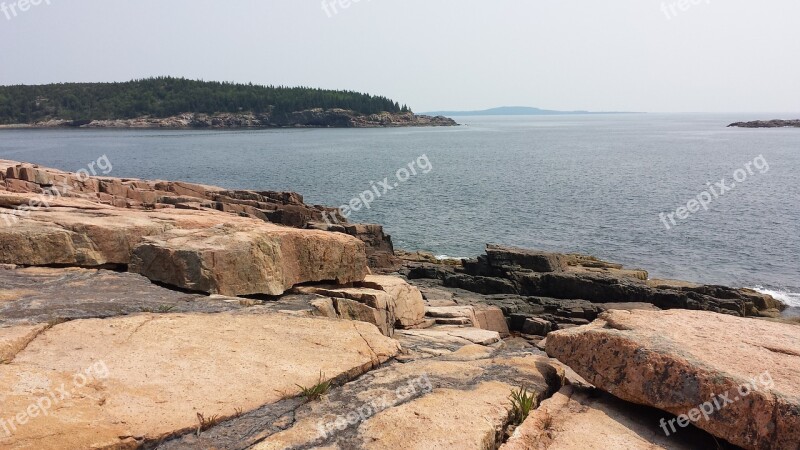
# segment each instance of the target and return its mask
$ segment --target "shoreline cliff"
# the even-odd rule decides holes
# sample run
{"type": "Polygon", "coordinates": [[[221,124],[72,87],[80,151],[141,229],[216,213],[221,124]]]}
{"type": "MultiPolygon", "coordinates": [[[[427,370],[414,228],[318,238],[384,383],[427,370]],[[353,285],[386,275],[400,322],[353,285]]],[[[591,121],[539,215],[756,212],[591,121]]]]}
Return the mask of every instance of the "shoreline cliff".
{"type": "Polygon", "coordinates": [[[99,129],[259,129],[282,128],[370,128],[459,126],[454,120],[441,116],[418,115],[410,112],[398,113],[361,114],[350,110],[317,108],[285,114],[224,113],[214,114],[205,114],[187,113],[164,118],[141,117],[132,119],[100,120],[70,120],[56,119],[28,124],[20,124],[0,125],[0,129],[41,129],[64,128],[99,129]]]}

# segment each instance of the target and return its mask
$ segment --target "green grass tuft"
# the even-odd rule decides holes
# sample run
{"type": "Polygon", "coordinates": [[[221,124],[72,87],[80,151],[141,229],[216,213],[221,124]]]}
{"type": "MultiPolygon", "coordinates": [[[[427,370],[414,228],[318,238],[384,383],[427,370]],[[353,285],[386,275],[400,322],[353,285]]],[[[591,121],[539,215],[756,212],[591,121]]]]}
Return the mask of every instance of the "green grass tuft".
{"type": "Polygon", "coordinates": [[[319,382],[313,386],[307,387],[295,385],[301,389],[300,396],[305,398],[307,402],[315,401],[318,400],[326,394],[327,394],[331,387],[333,381],[329,380],[325,381],[325,376],[320,372],[319,382]]]}
{"type": "Polygon", "coordinates": [[[223,420],[217,415],[212,416],[207,419],[201,413],[197,413],[198,425],[197,431],[196,433],[199,438],[202,432],[207,430],[220,423],[223,420]]]}
{"type": "Polygon", "coordinates": [[[512,403],[511,420],[513,426],[517,426],[523,423],[527,418],[531,411],[538,407],[539,403],[539,397],[537,392],[529,393],[527,387],[523,386],[516,390],[512,390],[510,397],[512,403]]]}

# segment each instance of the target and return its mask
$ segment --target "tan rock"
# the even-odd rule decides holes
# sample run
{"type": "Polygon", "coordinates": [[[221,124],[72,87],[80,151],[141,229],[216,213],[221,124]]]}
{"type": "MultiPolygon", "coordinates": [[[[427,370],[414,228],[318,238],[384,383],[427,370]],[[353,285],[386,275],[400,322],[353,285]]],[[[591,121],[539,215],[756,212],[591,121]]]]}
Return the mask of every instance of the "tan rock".
{"type": "Polygon", "coordinates": [[[439,340],[450,343],[461,344],[460,346],[471,344],[490,345],[500,341],[499,333],[475,328],[440,326],[440,327],[418,330],[404,330],[400,335],[408,337],[416,337],[428,339],[432,342],[439,340]]]}
{"type": "Polygon", "coordinates": [[[404,280],[399,277],[367,275],[364,281],[355,283],[356,287],[318,286],[304,286],[296,288],[295,292],[322,296],[331,298],[330,309],[327,303],[321,302],[316,305],[320,315],[351,320],[360,320],[375,324],[388,336],[392,336],[396,328],[413,328],[419,326],[425,322],[424,313],[425,309],[421,294],[416,288],[411,286],[404,280]],[[362,303],[361,307],[352,302],[362,303]]]}
{"type": "Polygon", "coordinates": [[[509,396],[512,390],[523,384],[541,396],[556,386],[560,375],[541,357],[481,357],[469,350],[476,359],[468,361],[425,360],[387,366],[363,376],[358,380],[336,389],[320,401],[308,404],[295,411],[291,428],[270,435],[253,450],[281,450],[295,448],[317,448],[334,444],[342,448],[387,449],[475,449],[496,448],[503,437],[503,431],[508,423],[510,406],[509,396]]]}
{"type": "MultiPolygon", "coordinates": [[[[132,268],[153,280],[188,289],[230,295],[261,294],[279,295],[294,284],[329,280],[344,283],[362,280],[368,272],[363,242],[347,235],[289,228],[250,219],[203,211],[170,210],[144,211],[122,210],[95,204],[86,209],[86,200],[54,198],[49,208],[37,208],[14,220],[13,226],[0,226],[0,263],[24,265],[71,265],[89,267],[132,264],[132,268]],[[134,249],[142,244],[145,237],[152,238],[137,251],[136,261],[130,259],[134,249]]],[[[11,203],[24,203],[28,196],[0,195],[0,201],[11,203]]]]}
{"type": "Polygon", "coordinates": [[[683,417],[667,427],[671,434],[686,431],[678,425],[690,423],[738,446],[749,449],[796,449],[800,438],[800,353],[800,338],[794,326],[752,319],[746,319],[706,312],[677,310],[657,312],[637,311],[607,311],[592,325],[551,333],[547,339],[547,353],[571,367],[589,382],[624,400],[655,407],[683,417]],[[701,414],[700,408],[705,408],[709,413],[701,414]]]}
{"type": "Polygon", "coordinates": [[[0,433],[0,447],[11,449],[126,448],[147,443],[151,445],[174,433],[190,432],[197,427],[197,414],[227,418],[234,416],[238,409],[249,411],[299,393],[295,384],[309,386],[315,384],[321,371],[329,378],[340,376],[354,377],[384,362],[398,351],[397,343],[381,335],[373,326],[361,323],[308,318],[279,314],[176,314],[160,316],[145,315],[103,320],[80,320],[58,325],[41,334],[8,364],[0,365],[0,411],[7,424],[14,424],[11,435],[0,433]],[[46,405],[42,398],[52,398],[47,416],[40,414],[46,405]],[[59,388],[70,394],[61,399],[59,388]]]}
{"type": "Polygon", "coordinates": [[[362,280],[368,273],[363,242],[347,235],[289,228],[246,219],[241,219],[245,222],[230,222],[224,225],[199,230],[175,229],[156,236],[151,236],[134,249],[130,270],[153,280],[186,289],[209,293],[235,296],[254,294],[280,295],[294,285],[310,282],[332,281],[341,284],[362,280]]]}
{"type": "Polygon", "coordinates": [[[48,324],[40,324],[36,325],[25,325],[10,327],[6,327],[0,328],[0,364],[9,364],[19,352],[25,349],[26,346],[41,333],[48,328],[48,324]]]}
{"type": "Polygon", "coordinates": [[[360,285],[374,288],[388,293],[394,302],[394,314],[397,328],[403,328],[416,326],[424,320],[425,314],[425,306],[421,292],[416,287],[412,286],[402,279],[398,277],[390,276],[368,275],[360,285]]]}
{"type": "Polygon", "coordinates": [[[294,289],[293,292],[320,296],[324,298],[312,303],[317,310],[317,314],[321,316],[352,320],[364,321],[375,325],[387,336],[394,336],[394,326],[396,321],[394,317],[393,300],[389,294],[383,291],[369,288],[344,288],[332,286],[325,287],[319,286],[302,286],[294,289]]]}
{"type": "Polygon", "coordinates": [[[589,395],[570,387],[565,387],[551,398],[544,401],[513,434],[500,450],[605,450],[609,449],[646,450],[668,449],[673,450],[692,450],[698,448],[712,448],[713,442],[704,442],[709,447],[701,447],[701,443],[688,444],[674,437],[670,438],[661,433],[657,425],[648,422],[641,416],[641,412],[632,411],[631,407],[616,399],[589,395]]]}
{"type": "Polygon", "coordinates": [[[510,336],[510,331],[508,327],[508,323],[503,312],[499,307],[484,305],[475,305],[475,317],[476,321],[475,326],[484,330],[495,331],[499,333],[501,337],[505,337],[510,336]]]}

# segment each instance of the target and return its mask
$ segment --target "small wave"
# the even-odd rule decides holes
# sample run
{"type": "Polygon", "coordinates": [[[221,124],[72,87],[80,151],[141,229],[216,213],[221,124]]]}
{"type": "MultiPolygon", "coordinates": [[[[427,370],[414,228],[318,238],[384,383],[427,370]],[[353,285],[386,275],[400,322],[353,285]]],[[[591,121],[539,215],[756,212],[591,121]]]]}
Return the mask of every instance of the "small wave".
{"type": "Polygon", "coordinates": [[[460,261],[468,258],[456,257],[451,257],[447,255],[438,255],[434,257],[438,260],[443,260],[441,261],[447,260],[451,260],[460,261]]]}
{"type": "Polygon", "coordinates": [[[794,293],[784,290],[769,289],[762,286],[757,286],[752,289],[763,294],[767,294],[772,296],[776,299],[792,307],[800,307],[800,293],[794,293]]]}

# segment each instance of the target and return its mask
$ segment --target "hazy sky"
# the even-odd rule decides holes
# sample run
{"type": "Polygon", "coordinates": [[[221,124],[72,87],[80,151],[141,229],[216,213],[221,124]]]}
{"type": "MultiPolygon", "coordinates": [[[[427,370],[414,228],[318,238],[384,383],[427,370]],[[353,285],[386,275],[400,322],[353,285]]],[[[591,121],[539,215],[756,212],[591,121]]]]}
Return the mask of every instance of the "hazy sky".
{"type": "Polygon", "coordinates": [[[477,109],[505,105],[521,105],[555,109],[703,112],[783,112],[800,110],[800,0],[527,0],[326,0],[328,13],[319,0],[35,0],[42,3],[19,12],[19,0],[0,0],[16,8],[0,15],[0,84],[31,84],[72,81],[119,81],[158,75],[270,84],[298,85],[363,91],[388,96],[419,111],[446,109],[477,109]]]}

